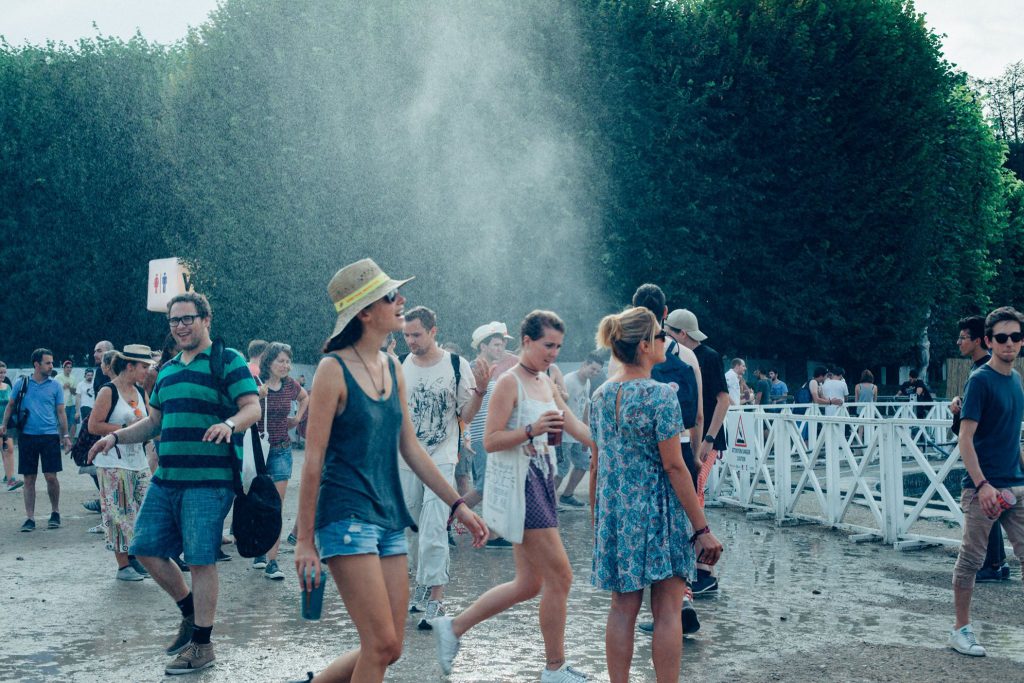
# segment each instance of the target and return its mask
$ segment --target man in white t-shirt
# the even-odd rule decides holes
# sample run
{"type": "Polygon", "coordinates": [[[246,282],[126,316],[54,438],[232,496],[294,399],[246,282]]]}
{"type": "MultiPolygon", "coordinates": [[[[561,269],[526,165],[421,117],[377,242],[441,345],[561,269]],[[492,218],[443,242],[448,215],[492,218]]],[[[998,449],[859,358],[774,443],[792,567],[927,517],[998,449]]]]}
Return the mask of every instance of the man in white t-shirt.
{"type": "Polygon", "coordinates": [[[745,361],[740,358],[734,358],[731,363],[731,369],[725,373],[726,382],[731,405],[736,406],[741,405],[740,378],[745,375],[746,369],[745,361]]]}
{"type": "MultiPolygon", "coordinates": [[[[568,474],[568,481],[558,502],[563,509],[583,509],[587,504],[575,498],[574,491],[590,467],[590,451],[566,432],[563,432],[563,442],[558,463],[558,470],[555,480],[556,493],[563,478],[568,474]]],[[[567,405],[574,415],[585,424],[589,424],[589,410],[591,393],[591,380],[596,377],[603,367],[603,360],[596,353],[589,353],[578,370],[565,375],[564,382],[568,394],[567,405]]]]}
{"type": "Polygon", "coordinates": [[[837,415],[840,406],[844,404],[846,399],[849,394],[849,389],[844,377],[845,370],[840,367],[833,367],[830,374],[821,385],[821,392],[822,396],[827,402],[825,409],[825,416],[837,415]]]}
{"type": "Polygon", "coordinates": [[[95,394],[93,386],[94,374],[93,369],[89,368],[85,370],[84,379],[77,385],[75,395],[75,420],[80,424],[85,425],[94,405],[95,399],[95,394]]]}
{"type": "MultiPolygon", "coordinates": [[[[459,419],[468,424],[480,407],[484,391],[477,391],[478,384],[486,387],[490,369],[485,362],[472,369],[466,360],[441,349],[436,342],[436,316],[430,309],[419,306],[405,312],[404,338],[410,352],[402,362],[407,394],[406,399],[417,438],[449,483],[454,487],[460,437],[459,419]],[[456,361],[459,368],[458,378],[455,371],[456,361]]],[[[431,629],[429,621],[444,615],[444,589],[448,582],[449,550],[447,529],[450,508],[414,474],[403,458],[399,458],[399,472],[406,505],[419,528],[415,553],[410,555],[416,566],[416,586],[411,597],[409,612],[425,612],[418,625],[420,629],[431,629]]]]}

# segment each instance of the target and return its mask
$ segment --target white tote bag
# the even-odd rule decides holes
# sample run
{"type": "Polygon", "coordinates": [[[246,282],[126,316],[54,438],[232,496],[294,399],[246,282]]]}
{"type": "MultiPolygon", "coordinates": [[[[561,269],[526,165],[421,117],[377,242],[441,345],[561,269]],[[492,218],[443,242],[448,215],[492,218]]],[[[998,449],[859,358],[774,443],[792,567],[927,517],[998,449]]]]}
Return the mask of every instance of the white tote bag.
{"type": "Polygon", "coordinates": [[[270,447],[268,429],[268,405],[269,401],[267,396],[264,400],[263,431],[258,431],[258,442],[253,436],[257,429],[249,428],[243,434],[243,456],[241,476],[241,482],[244,490],[247,494],[253,480],[257,475],[254,448],[259,447],[265,462],[269,459],[270,447]]]}
{"type": "MultiPolygon", "coordinates": [[[[525,485],[530,461],[521,444],[511,449],[488,454],[486,468],[483,505],[483,519],[492,531],[513,543],[521,544],[523,539],[525,512],[525,485]]],[[[522,414],[523,392],[520,383],[517,404],[516,426],[520,426],[522,414]]]]}

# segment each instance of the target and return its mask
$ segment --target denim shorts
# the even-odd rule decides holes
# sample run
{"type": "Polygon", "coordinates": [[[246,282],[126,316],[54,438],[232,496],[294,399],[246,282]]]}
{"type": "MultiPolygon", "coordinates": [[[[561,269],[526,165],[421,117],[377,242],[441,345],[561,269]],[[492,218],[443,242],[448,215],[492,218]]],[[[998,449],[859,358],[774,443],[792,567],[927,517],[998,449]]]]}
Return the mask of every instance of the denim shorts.
{"type": "Polygon", "coordinates": [[[134,539],[131,545],[131,554],[147,557],[176,557],[184,551],[184,563],[191,565],[214,565],[221,544],[224,521],[231,507],[235,495],[233,489],[196,487],[186,488],[169,487],[157,482],[151,482],[135,522],[134,539]]]}
{"type": "Polygon", "coordinates": [[[353,518],[330,523],[316,531],[321,558],[325,560],[331,557],[374,554],[384,557],[408,554],[405,530],[389,530],[376,525],[353,518]]]}
{"type": "Polygon", "coordinates": [[[266,463],[268,473],[273,482],[286,481],[290,479],[292,472],[292,451],[290,445],[272,446],[266,463]]]}

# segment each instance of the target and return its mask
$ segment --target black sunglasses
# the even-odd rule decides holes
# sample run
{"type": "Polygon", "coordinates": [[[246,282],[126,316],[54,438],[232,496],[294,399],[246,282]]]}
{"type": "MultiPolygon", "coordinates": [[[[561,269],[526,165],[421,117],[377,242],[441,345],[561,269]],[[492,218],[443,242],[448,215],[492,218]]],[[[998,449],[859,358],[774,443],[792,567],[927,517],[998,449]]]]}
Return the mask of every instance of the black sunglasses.
{"type": "Polygon", "coordinates": [[[656,340],[665,341],[667,337],[667,335],[664,331],[660,331],[654,335],[654,339],[656,340]]]}
{"type": "Polygon", "coordinates": [[[1020,343],[1024,338],[1024,333],[1020,332],[1016,332],[1008,334],[1004,333],[993,334],[992,338],[996,343],[1003,344],[1007,343],[1007,341],[1011,341],[1015,343],[1020,343]]]}
{"type": "Polygon", "coordinates": [[[397,298],[399,293],[397,288],[388,292],[382,297],[387,303],[391,304],[395,302],[397,298]]]}

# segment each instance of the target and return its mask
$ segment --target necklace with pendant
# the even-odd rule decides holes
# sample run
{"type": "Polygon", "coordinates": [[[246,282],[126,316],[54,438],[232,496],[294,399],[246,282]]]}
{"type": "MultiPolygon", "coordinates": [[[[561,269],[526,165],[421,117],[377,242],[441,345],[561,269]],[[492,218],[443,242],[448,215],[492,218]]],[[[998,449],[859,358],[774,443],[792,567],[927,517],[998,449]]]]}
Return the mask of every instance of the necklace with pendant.
{"type": "Polygon", "coordinates": [[[379,396],[383,397],[385,393],[385,389],[384,364],[381,365],[381,385],[379,388],[365,361],[354,345],[351,348],[366,371],[373,385],[379,396]]]}

